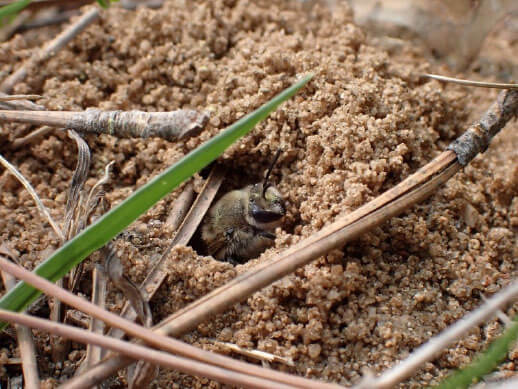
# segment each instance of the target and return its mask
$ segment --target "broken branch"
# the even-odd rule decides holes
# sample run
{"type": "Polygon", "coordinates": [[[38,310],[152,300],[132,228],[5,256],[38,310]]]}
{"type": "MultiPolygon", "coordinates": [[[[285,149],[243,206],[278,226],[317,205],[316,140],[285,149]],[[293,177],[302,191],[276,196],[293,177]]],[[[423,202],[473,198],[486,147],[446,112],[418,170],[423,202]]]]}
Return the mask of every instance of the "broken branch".
{"type": "Polygon", "coordinates": [[[0,110],[0,121],[27,123],[72,129],[79,132],[86,133],[107,134],[122,137],[160,137],[168,140],[172,140],[194,136],[200,133],[207,123],[209,118],[208,113],[191,110],[180,110],[168,112],[116,111],[103,111],[96,109],[89,109],[82,112],[60,111],[18,111],[0,110]]]}
{"type": "Polygon", "coordinates": [[[98,19],[101,12],[97,6],[88,11],[43,48],[37,51],[20,67],[0,84],[0,91],[6,93],[10,93],[16,84],[24,79],[32,68],[54,55],[77,35],[92,23],[98,19]]]}
{"type": "Polygon", "coordinates": [[[456,153],[458,161],[462,166],[466,166],[477,154],[485,151],[488,147],[492,139],[505,125],[510,119],[518,114],[518,90],[504,90],[498,96],[495,102],[488,109],[480,120],[469,127],[467,131],[455,140],[448,148],[456,153]]]}

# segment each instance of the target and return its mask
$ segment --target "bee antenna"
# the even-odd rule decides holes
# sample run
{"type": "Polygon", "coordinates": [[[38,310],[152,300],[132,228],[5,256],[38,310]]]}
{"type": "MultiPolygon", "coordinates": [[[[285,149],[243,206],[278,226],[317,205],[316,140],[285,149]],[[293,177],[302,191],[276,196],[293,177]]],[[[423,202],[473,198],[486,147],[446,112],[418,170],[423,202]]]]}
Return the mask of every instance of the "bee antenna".
{"type": "Polygon", "coordinates": [[[270,185],[268,181],[270,175],[282,151],[283,150],[279,147],[277,150],[275,155],[268,169],[265,177],[263,183],[263,191],[262,196],[264,199],[266,190],[270,185]]]}

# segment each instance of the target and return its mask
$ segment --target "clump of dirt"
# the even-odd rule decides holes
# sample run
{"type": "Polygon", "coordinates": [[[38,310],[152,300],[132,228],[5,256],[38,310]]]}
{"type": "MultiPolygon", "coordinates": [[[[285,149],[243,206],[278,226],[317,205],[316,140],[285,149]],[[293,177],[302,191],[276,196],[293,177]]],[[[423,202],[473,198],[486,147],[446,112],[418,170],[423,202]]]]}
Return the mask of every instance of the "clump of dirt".
{"type": "MultiPolygon", "coordinates": [[[[42,93],[49,109],[75,110],[84,108],[162,110],[189,108],[211,111],[209,127],[196,138],[173,143],[162,140],[117,139],[109,136],[86,136],[93,153],[92,184],[110,160],[117,161],[108,201],[115,205],[174,161],[290,85],[303,73],[315,73],[312,82],[233,147],[218,161],[232,170],[223,191],[257,181],[278,147],[284,149],[273,175],[288,204],[285,225],[277,230],[276,244],[259,258],[237,267],[197,255],[191,248],[177,247],[170,256],[168,280],[151,303],[156,322],[271,256],[381,194],[437,155],[465,128],[474,105],[487,106],[497,92],[473,91],[421,79],[418,74],[435,70],[415,48],[405,47],[403,53],[391,54],[371,44],[365,32],[354,24],[351,12],[344,3],[331,11],[317,4],[309,9],[299,2],[237,1],[166,2],[162,9],[131,12],[113,8],[103,13],[101,21],[88,29],[15,88],[16,93],[42,93]]],[[[482,295],[492,295],[516,275],[518,216],[518,134],[515,123],[496,138],[490,150],[449,181],[434,197],[339,250],[333,251],[260,292],[184,337],[184,341],[215,351],[212,338],[293,358],[296,367],[274,366],[293,373],[348,385],[358,381],[364,369],[381,372],[480,303],[482,295]]],[[[63,216],[66,192],[75,164],[75,145],[60,131],[18,152],[9,148],[9,142],[29,130],[26,126],[5,125],[0,130],[1,152],[21,169],[59,221],[63,216]]],[[[29,196],[6,172],[0,178],[0,236],[30,268],[54,251],[59,241],[42,221],[29,196]]],[[[116,244],[130,276],[136,282],[142,281],[152,261],[166,246],[171,232],[161,228],[179,191],[165,198],[137,222],[116,244]]],[[[476,329],[416,375],[407,386],[435,383],[453,368],[459,367],[496,337],[503,326],[495,321],[476,329]]],[[[40,43],[37,37],[20,35],[0,45],[0,74],[11,73],[40,43]]],[[[180,387],[220,387],[215,382],[163,370],[154,385],[164,388],[173,382],[180,387]]],[[[55,374],[48,350],[39,348],[47,367],[43,376],[55,374]]],[[[112,308],[121,308],[123,296],[114,291],[112,308]]],[[[518,354],[512,353],[503,369],[511,369],[518,354]]],[[[195,176],[195,186],[199,188],[203,179],[195,176]]],[[[12,342],[2,341],[2,347],[12,347],[12,342]]]]}

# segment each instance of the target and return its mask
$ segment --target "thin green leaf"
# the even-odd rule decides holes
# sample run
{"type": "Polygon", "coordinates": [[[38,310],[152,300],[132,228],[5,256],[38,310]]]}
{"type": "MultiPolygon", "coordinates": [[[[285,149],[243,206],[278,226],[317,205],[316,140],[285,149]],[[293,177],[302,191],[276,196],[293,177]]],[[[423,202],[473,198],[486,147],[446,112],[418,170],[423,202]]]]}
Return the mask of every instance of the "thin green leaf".
{"type": "MultiPolygon", "coordinates": [[[[266,117],[283,102],[292,96],[312,78],[310,74],[279,94],[252,113],[247,115],[223,131],[188,154],[179,161],[135,192],[123,202],[102,217],[54,252],[52,256],[39,265],[35,270],[37,274],[53,282],[60,279],[90,254],[103,246],[166,195],[195,173],[200,170],[221,155],[227,147],[252,130],[254,126],[266,117]]],[[[39,296],[40,292],[24,282],[20,282],[0,299],[0,308],[15,311],[22,311],[39,296]]],[[[0,329],[5,328],[6,324],[1,322],[0,329]]]]}
{"type": "Polygon", "coordinates": [[[120,1],[118,0],[97,0],[97,1],[102,8],[109,8],[110,4],[110,3],[120,1]]]}
{"type": "MultiPolygon", "coordinates": [[[[494,370],[500,362],[504,360],[508,352],[518,337],[518,321],[513,321],[512,323],[499,338],[492,342],[488,349],[477,357],[471,364],[456,372],[441,382],[438,386],[439,389],[450,389],[467,388],[472,384],[478,381],[484,376],[494,370]]],[[[514,320],[518,320],[517,316],[514,320]]]]}
{"type": "Polygon", "coordinates": [[[109,7],[109,1],[105,0],[97,0],[98,4],[103,8],[105,8],[105,9],[109,7]]]}
{"type": "Polygon", "coordinates": [[[10,4],[0,7],[0,27],[4,24],[6,19],[10,19],[11,17],[15,16],[30,4],[32,0],[20,0],[10,4]]]}

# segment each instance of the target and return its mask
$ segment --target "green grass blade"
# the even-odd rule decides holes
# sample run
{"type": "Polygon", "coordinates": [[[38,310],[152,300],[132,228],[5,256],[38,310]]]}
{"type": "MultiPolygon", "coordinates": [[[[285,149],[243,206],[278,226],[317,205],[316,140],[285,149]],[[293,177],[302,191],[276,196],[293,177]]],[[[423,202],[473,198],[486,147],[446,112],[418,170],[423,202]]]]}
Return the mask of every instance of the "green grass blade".
{"type": "Polygon", "coordinates": [[[118,0],[97,0],[98,3],[101,7],[106,9],[110,7],[110,3],[120,1],[118,0]]]}
{"type": "Polygon", "coordinates": [[[499,338],[492,342],[488,349],[477,357],[471,364],[456,372],[441,382],[438,386],[439,389],[450,389],[467,388],[495,369],[498,365],[506,356],[508,352],[518,337],[518,316],[499,338]]]}
{"type": "Polygon", "coordinates": [[[15,16],[30,4],[32,0],[20,0],[13,3],[0,7],[0,26],[2,26],[5,22],[6,19],[10,20],[11,17],[15,16]]]}
{"type": "MultiPolygon", "coordinates": [[[[266,117],[283,102],[292,96],[312,78],[310,74],[279,94],[252,113],[247,115],[206,142],[140,188],[124,201],[54,252],[52,256],[40,264],[35,270],[37,274],[53,282],[60,279],[90,254],[103,246],[166,195],[195,173],[200,170],[221,155],[227,147],[252,130],[254,126],[266,117]]],[[[40,292],[24,282],[20,282],[0,299],[0,308],[15,311],[22,311],[39,296],[40,292]]],[[[0,329],[5,327],[6,323],[0,323],[0,329]]]]}

